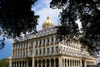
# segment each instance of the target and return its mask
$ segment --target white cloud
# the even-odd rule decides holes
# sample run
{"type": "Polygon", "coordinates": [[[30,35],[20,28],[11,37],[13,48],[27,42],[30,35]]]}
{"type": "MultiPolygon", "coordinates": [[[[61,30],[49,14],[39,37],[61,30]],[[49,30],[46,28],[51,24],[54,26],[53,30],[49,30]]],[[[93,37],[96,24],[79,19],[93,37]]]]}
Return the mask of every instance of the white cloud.
{"type": "Polygon", "coordinates": [[[59,12],[62,10],[57,9],[53,9],[49,7],[50,3],[49,5],[50,1],[51,0],[42,0],[43,1],[39,2],[38,6],[37,4],[35,8],[35,5],[34,8],[31,10],[34,10],[36,15],[39,15],[40,16],[39,21],[39,25],[37,26],[37,30],[41,30],[42,29],[42,25],[43,23],[47,18],[48,15],[50,18],[50,20],[52,20],[56,26],[58,24],[59,16],[58,18],[59,12]],[[40,8],[41,8],[41,9],[40,10],[40,8]]]}
{"type": "MultiPolygon", "coordinates": [[[[48,15],[50,17],[50,21],[51,19],[54,23],[54,25],[58,25],[59,19],[58,15],[61,14],[58,12],[61,12],[61,9],[54,9],[50,8],[50,4],[51,0],[42,0],[37,2],[40,2],[38,3],[31,9],[35,11],[35,14],[40,16],[39,20],[38,18],[39,22],[38,21],[39,25],[37,25],[37,30],[41,30],[42,29],[42,25],[43,23],[47,18],[48,15]]],[[[81,27],[81,25],[80,20],[75,21],[78,23],[79,27],[80,29],[81,27]]]]}

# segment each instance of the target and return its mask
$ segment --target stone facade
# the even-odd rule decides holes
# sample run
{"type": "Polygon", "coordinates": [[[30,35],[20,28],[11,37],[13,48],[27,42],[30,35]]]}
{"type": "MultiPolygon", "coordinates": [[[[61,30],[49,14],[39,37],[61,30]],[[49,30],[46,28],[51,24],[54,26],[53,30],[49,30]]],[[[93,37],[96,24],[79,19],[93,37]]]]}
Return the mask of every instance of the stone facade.
{"type": "MultiPolygon", "coordinates": [[[[51,24],[49,28],[49,26],[47,27],[43,27],[43,30],[38,31],[38,33],[36,34],[28,34],[24,37],[16,42],[16,41],[13,42],[12,49],[12,53],[10,57],[10,63],[9,67],[87,67],[87,65],[94,65],[96,64],[95,59],[94,57],[90,56],[88,52],[84,50],[82,52],[81,49],[81,45],[78,40],[73,40],[72,38],[66,37],[66,40],[70,40],[70,41],[66,43],[66,41],[62,40],[64,41],[59,42],[59,40],[56,35],[57,35],[55,27],[52,25],[51,24]]],[[[47,21],[47,23],[45,22],[47,25],[48,23],[47,21]]]]}

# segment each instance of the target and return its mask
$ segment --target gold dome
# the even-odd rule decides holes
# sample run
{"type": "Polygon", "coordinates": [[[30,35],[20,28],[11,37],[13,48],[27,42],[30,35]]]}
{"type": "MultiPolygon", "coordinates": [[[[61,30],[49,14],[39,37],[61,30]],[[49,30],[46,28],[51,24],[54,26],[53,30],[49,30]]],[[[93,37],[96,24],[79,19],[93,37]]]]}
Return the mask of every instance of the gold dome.
{"type": "Polygon", "coordinates": [[[47,16],[47,20],[43,22],[42,28],[45,29],[49,28],[54,26],[54,23],[51,21],[49,16],[47,16]]]}

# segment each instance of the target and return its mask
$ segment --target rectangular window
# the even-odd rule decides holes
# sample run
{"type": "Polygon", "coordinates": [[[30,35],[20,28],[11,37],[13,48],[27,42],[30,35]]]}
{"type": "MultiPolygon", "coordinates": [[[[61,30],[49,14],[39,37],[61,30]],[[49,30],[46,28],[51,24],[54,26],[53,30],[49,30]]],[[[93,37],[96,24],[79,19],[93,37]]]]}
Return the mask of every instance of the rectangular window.
{"type": "Polygon", "coordinates": [[[38,45],[38,41],[36,41],[36,45],[38,45]]]}
{"type": "Polygon", "coordinates": [[[32,49],[30,52],[30,55],[32,55],[32,49]]]}
{"type": "Polygon", "coordinates": [[[58,41],[58,36],[56,34],[56,41],[58,41]]]}
{"type": "Polygon", "coordinates": [[[53,42],[53,37],[51,37],[51,42],[53,42]]]}
{"type": "Polygon", "coordinates": [[[45,39],[43,39],[43,43],[45,43],[45,39]]]}
{"type": "Polygon", "coordinates": [[[33,42],[31,42],[31,46],[33,46],[33,42]]]}
{"type": "Polygon", "coordinates": [[[58,45],[56,48],[56,53],[58,53],[58,45]]]}
{"type": "Polygon", "coordinates": [[[28,47],[28,43],[27,42],[26,47],[28,47]]]}
{"type": "Polygon", "coordinates": [[[39,53],[41,56],[41,49],[39,49],[39,53]]]}
{"type": "Polygon", "coordinates": [[[26,51],[26,56],[28,53],[28,51],[26,51]]]}
{"type": "Polygon", "coordinates": [[[45,54],[45,48],[43,48],[43,54],[45,54]]]}
{"type": "Polygon", "coordinates": [[[36,56],[38,54],[38,50],[36,50],[36,56]]]}
{"type": "Polygon", "coordinates": [[[40,39],[40,43],[41,45],[41,41],[40,39]]]}
{"type": "Polygon", "coordinates": [[[47,38],[47,43],[49,43],[49,38],[47,38]]]}
{"type": "Polygon", "coordinates": [[[22,45],[21,43],[21,47],[22,49],[22,45]]]}
{"type": "Polygon", "coordinates": [[[24,46],[25,48],[25,44],[24,42],[24,46]]]}
{"type": "Polygon", "coordinates": [[[52,53],[54,53],[54,47],[51,47],[52,53]]]}
{"type": "Polygon", "coordinates": [[[47,54],[49,54],[49,48],[47,48],[47,54]]]}

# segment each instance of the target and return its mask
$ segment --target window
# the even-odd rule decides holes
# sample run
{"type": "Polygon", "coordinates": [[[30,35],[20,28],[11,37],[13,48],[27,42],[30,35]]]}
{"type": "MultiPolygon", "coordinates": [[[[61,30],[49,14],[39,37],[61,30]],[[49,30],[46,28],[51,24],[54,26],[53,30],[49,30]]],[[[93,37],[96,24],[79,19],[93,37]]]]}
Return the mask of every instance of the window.
{"type": "Polygon", "coordinates": [[[32,55],[32,49],[30,52],[30,55],[32,55]]]}
{"type": "Polygon", "coordinates": [[[41,56],[41,49],[39,49],[39,53],[41,56]]]}
{"type": "Polygon", "coordinates": [[[33,44],[33,42],[31,42],[31,47],[33,44]]]}
{"type": "Polygon", "coordinates": [[[28,43],[26,43],[26,47],[28,47],[28,43]]]}
{"type": "Polygon", "coordinates": [[[56,53],[58,53],[58,45],[56,48],[56,53]]]}
{"type": "Polygon", "coordinates": [[[58,41],[58,38],[56,34],[56,41],[58,41]]]}
{"type": "Polygon", "coordinates": [[[41,40],[39,42],[41,45],[41,40]]]}
{"type": "Polygon", "coordinates": [[[25,44],[24,42],[24,46],[25,48],[25,44]]]}
{"type": "Polygon", "coordinates": [[[53,54],[54,52],[54,47],[51,47],[51,50],[53,54]]]}
{"type": "Polygon", "coordinates": [[[36,41],[36,45],[38,45],[38,41],[36,41]]]}
{"type": "Polygon", "coordinates": [[[43,48],[43,54],[45,54],[45,48],[43,48]]]}
{"type": "Polygon", "coordinates": [[[49,48],[47,48],[47,54],[49,54],[49,48]]]}
{"type": "Polygon", "coordinates": [[[38,54],[38,50],[36,50],[36,56],[38,54]]]}
{"type": "Polygon", "coordinates": [[[18,53],[18,58],[19,56],[19,51],[18,53]]]}
{"type": "Polygon", "coordinates": [[[28,51],[26,51],[26,54],[28,54],[28,51]]]}
{"type": "Polygon", "coordinates": [[[53,37],[51,37],[51,42],[53,42],[53,37]]]}
{"type": "Polygon", "coordinates": [[[43,39],[43,43],[45,43],[45,39],[43,39]]]}
{"type": "Polygon", "coordinates": [[[49,38],[47,38],[47,43],[49,43],[49,38]]]}
{"type": "Polygon", "coordinates": [[[22,49],[22,45],[21,43],[21,47],[22,49]]]}

